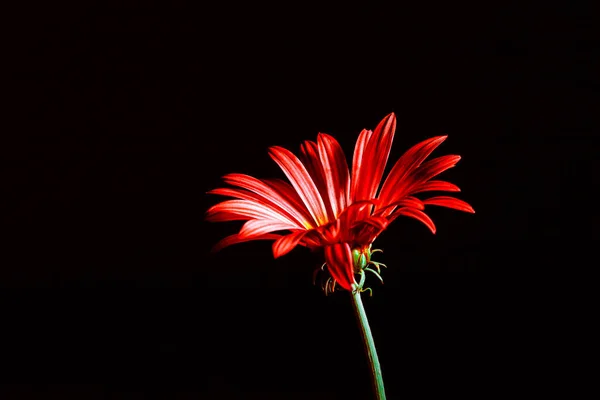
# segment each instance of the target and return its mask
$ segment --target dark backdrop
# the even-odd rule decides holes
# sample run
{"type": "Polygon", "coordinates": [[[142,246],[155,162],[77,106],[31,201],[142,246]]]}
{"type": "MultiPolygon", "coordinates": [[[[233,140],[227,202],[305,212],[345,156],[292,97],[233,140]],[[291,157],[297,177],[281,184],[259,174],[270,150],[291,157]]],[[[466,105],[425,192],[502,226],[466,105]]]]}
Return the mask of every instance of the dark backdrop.
{"type": "Polygon", "coordinates": [[[597,63],[588,9],[537,8],[406,5],[401,7],[349,6],[332,11],[299,4],[282,6],[244,5],[198,6],[195,1],[169,4],[37,6],[18,15],[10,36],[14,87],[8,109],[16,121],[1,138],[3,261],[0,277],[7,286],[30,287],[21,299],[8,302],[5,362],[16,375],[9,390],[33,397],[140,399],[155,393],[161,398],[366,398],[370,386],[359,336],[347,293],[325,297],[310,279],[320,260],[304,248],[273,261],[269,243],[239,244],[213,256],[207,252],[222,236],[234,233],[240,224],[210,224],[203,221],[204,211],[219,199],[206,195],[230,171],[265,177],[284,177],[267,155],[267,147],[278,144],[297,152],[300,143],[324,131],[337,137],[349,157],[361,128],[372,129],[388,112],[395,112],[399,122],[390,160],[395,160],[412,145],[433,135],[450,135],[435,154],[459,154],[464,158],[443,176],[464,190],[458,195],[476,208],[475,216],[441,208],[430,212],[439,230],[435,236],[415,220],[399,219],[375,244],[386,251],[377,257],[387,264],[384,287],[372,279],[373,297],[365,300],[384,370],[389,398],[449,394],[476,398],[511,392],[522,383],[538,384],[534,372],[557,361],[546,349],[549,323],[574,291],[562,274],[591,267],[582,254],[596,243],[598,218],[589,189],[597,184],[597,155],[589,117],[597,63]]]}

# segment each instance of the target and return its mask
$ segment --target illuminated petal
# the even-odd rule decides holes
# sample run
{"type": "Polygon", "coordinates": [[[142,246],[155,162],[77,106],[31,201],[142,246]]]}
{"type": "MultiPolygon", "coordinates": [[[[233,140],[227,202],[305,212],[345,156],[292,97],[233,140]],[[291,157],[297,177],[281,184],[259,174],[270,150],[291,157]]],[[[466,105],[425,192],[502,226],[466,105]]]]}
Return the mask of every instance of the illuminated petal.
{"type": "Polygon", "coordinates": [[[332,137],[326,134],[318,134],[318,147],[320,160],[322,165],[327,197],[331,206],[333,214],[333,218],[337,218],[346,207],[348,200],[350,188],[350,179],[348,167],[345,156],[341,147],[337,141],[332,137]]]}
{"type": "Polygon", "coordinates": [[[455,209],[471,213],[475,213],[474,209],[467,203],[461,200],[452,197],[446,196],[437,196],[439,197],[434,197],[423,201],[424,204],[429,205],[434,205],[446,207],[455,209]]]}
{"type": "Polygon", "coordinates": [[[245,237],[250,237],[282,230],[287,230],[298,229],[298,226],[294,224],[271,220],[261,219],[254,219],[246,222],[243,226],[239,233],[240,236],[245,237]]]}
{"type": "Polygon", "coordinates": [[[273,243],[273,252],[274,258],[278,258],[286,254],[299,244],[303,236],[307,234],[307,231],[298,231],[281,237],[273,243]]]}
{"type": "Polygon", "coordinates": [[[353,259],[350,246],[346,243],[339,243],[325,247],[325,258],[328,270],[331,275],[342,288],[351,291],[352,289],[352,284],[356,283],[354,278],[353,265],[353,259]]]}
{"type": "Polygon", "coordinates": [[[300,159],[306,168],[316,187],[321,196],[327,212],[328,220],[332,220],[335,218],[327,192],[327,187],[324,170],[319,155],[318,147],[317,143],[309,140],[306,140],[301,146],[300,159]]]}
{"type": "Polygon", "coordinates": [[[354,201],[358,200],[358,185],[360,181],[359,177],[361,176],[364,167],[366,163],[364,161],[366,148],[370,138],[373,132],[369,130],[363,129],[360,134],[357,140],[354,151],[353,159],[351,185],[351,200],[354,201]]]}
{"type": "Polygon", "coordinates": [[[322,225],[327,223],[327,214],[325,206],[318,190],[316,186],[305,167],[296,156],[288,150],[277,146],[269,148],[269,153],[272,159],[279,165],[302,200],[318,225],[322,225]]]}
{"type": "Polygon", "coordinates": [[[389,217],[391,223],[394,219],[399,216],[406,216],[411,217],[420,221],[423,223],[435,234],[436,230],[435,226],[431,218],[421,211],[410,207],[406,207],[397,210],[389,217]]]}
{"type": "Polygon", "coordinates": [[[218,242],[212,247],[211,252],[216,252],[228,246],[235,244],[255,240],[274,240],[279,239],[282,235],[274,234],[265,234],[260,236],[248,238],[241,237],[239,234],[233,234],[222,239],[218,242]]]}
{"type": "Polygon", "coordinates": [[[311,220],[311,215],[296,191],[289,183],[281,179],[263,179],[262,181],[274,190],[281,194],[284,198],[288,200],[293,207],[302,212],[303,217],[307,220],[311,220]]]}
{"type": "MultiPolygon", "coordinates": [[[[293,220],[306,227],[308,222],[312,220],[308,211],[292,187],[283,182],[277,185],[267,180],[262,181],[256,178],[242,174],[228,174],[223,177],[224,181],[229,184],[243,188],[257,194],[263,199],[271,202],[287,212],[293,219],[293,220]]],[[[312,224],[307,225],[312,227],[312,224]]]]}
{"type": "Polygon", "coordinates": [[[206,217],[207,221],[229,221],[238,220],[261,219],[266,219],[277,220],[281,222],[292,223],[291,221],[281,214],[274,211],[265,205],[245,200],[227,200],[213,206],[208,209],[206,217]]]}
{"type": "Polygon", "coordinates": [[[255,203],[264,205],[265,207],[270,209],[274,212],[281,214],[287,221],[294,223],[294,228],[304,228],[303,221],[298,213],[290,213],[276,202],[271,201],[271,199],[267,199],[255,193],[243,189],[219,188],[206,192],[209,194],[223,195],[224,196],[235,197],[242,200],[248,200],[255,203]]]}

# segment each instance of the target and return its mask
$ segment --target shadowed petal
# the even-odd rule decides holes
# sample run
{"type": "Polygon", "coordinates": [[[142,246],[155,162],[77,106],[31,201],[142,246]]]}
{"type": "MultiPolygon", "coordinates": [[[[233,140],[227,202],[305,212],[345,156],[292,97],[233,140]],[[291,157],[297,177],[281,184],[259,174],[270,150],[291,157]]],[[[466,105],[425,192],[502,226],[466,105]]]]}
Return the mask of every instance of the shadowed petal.
{"type": "Polygon", "coordinates": [[[288,150],[277,146],[269,148],[269,153],[271,157],[281,168],[313,217],[318,226],[327,223],[327,212],[320,194],[316,186],[305,167],[296,156],[288,150]]]}
{"type": "Polygon", "coordinates": [[[425,207],[422,201],[414,196],[408,196],[398,201],[396,201],[378,210],[375,214],[379,216],[382,215],[387,215],[391,214],[396,207],[411,207],[416,209],[423,210],[425,207]]]}
{"type": "Polygon", "coordinates": [[[370,200],[363,200],[357,201],[352,204],[343,211],[338,218],[340,222],[340,229],[343,231],[349,231],[351,227],[357,220],[355,217],[357,214],[361,213],[361,210],[369,206],[376,205],[378,201],[375,198],[370,200]]]}
{"type": "MultiPolygon", "coordinates": [[[[441,173],[450,168],[455,166],[461,158],[460,156],[456,155],[446,155],[431,160],[421,165],[417,171],[415,171],[414,182],[425,182],[441,173]]],[[[414,187],[414,184],[410,186],[414,187]]]]}
{"type": "Polygon", "coordinates": [[[347,231],[341,231],[341,222],[339,219],[323,227],[324,228],[321,233],[324,241],[329,244],[331,243],[338,242],[342,239],[342,237],[347,235],[347,231]]]}
{"type": "Polygon", "coordinates": [[[435,234],[436,230],[435,226],[431,218],[421,211],[410,207],[406,207],[397,210],[389,217],[391,222],[396,218],[401,215],[411,217],[420,221],[423,223],[435,234]]]}
{"type": "Polygon", "coordinates": [[[339,243],[325,247],[325,258],[328,270],[331,275],[342,288],[351,291],[352,289],[352,284],[356,283],[354,278],[353,265],[353,259],[350,247],[347,243],[339,243]]]}
{"type": "Polygon", "coordinates": [[[274,240],[279,239],[282,235],[268,233],[270,234],[264,234],[264,235],[247,238],[242,237],[238,234],[234,234],[226,237],[222,239],[213,246],[211,250],[212,253],[217,252],[226,247],[235,244],[255,240],[274,240]]]}
{"type": "Polygon", "coordinates": [[[362,244],[369,244],[387,228],[391,222],[391,221],[384,217],[376,216],[371,216],[355,223],[352,228],[352,232],[354,232],[354,242],[362,244]]]}
{"type": "Polygon", "coordinates": [[[438,196],[423,201],[424,204],[429,205],[434,205],[446,207],[455,209],[471,213],[475,213],[474,209],[467,203],[461,200],[448,196],[438,196]]]}
{"type": "Polygon", "coordinates": [[[369,225],[381,231],[385,230],[389,224],[389,222],[387,218],[376,216],[372,216],[364,220],[357,222],[353,227],[353,228],[360,227],[365,225],[369,225]]]}
{"type": "Polygon", "coordinates": [[[281,237],[273,243],[273,252],[274,258],[281,257],[289,252],[298,245],[303,236],[307,234],[307,231],[298,231],[281,237]]]}
{"type": "Polygon", "coordinates": [[[460,188],[455,185],[451,183],[439,180],[433,180],[422,183],[414,189],[412,191],[413,194],[418,193],[429,191],[443,191],[456,192],[460,192],[460,188]]]}
{"type": "Polygon", "coordinates": [[[419,167],[424,160],[448,137],[446,136],[438,136],[423,141],[414,146],[401,156],[392,168],[383,185],[379,197],[381,200],[381,208],[390,203],[397,200],[406,194],[405,188],[407,179],[414,170],[419,167]]]}

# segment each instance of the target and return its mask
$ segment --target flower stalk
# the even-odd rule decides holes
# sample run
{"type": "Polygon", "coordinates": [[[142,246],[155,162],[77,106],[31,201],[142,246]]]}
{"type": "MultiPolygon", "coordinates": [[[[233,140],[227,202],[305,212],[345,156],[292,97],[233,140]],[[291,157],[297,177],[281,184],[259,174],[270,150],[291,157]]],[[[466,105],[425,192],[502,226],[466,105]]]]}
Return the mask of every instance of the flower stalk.
{"type": "Polygon", "coordinates": [[[361,298],[360,290],[354,290],[351,294],[353,301],[353,306],[357,320],[361,330],[361,334],[371,373],[371,379],[373,388],[375,395],[375,399],[380,400],[384,400],[386,399],[381,369],[373,338],[366,314],[361,298]]]}

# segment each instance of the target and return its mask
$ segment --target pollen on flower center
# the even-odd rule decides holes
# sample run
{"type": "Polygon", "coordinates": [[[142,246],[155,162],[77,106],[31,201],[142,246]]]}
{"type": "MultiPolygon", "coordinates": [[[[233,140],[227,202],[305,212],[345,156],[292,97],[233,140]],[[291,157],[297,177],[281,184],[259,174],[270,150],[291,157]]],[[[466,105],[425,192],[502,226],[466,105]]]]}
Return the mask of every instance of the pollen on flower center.
{"type": "Polygon", "coordinates": [[[318,225],[316,226],[321,226],[326,225],[330,223],[330,221],[326,219],[319,218],[317,219],[317,223],[318,225]]]}
{"type": "Polygon", "coordinates": [[[305,228],[309,230],[314,228],[310,221],[306,220],[303,220],[302,223],[305,228]]]}

